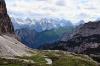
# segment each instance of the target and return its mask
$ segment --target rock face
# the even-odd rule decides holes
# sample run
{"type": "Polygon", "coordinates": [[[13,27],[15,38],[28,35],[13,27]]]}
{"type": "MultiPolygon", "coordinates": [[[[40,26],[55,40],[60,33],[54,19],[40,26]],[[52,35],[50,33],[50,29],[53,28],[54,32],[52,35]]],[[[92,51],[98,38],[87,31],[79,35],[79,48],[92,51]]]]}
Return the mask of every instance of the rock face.
{"type": "Polygon", "coordinates": [[[5,0],[0,0],[0,33],[13,33],[14,31],[14,29],[10,19],[7,13],[6,4],[5,5],[5,0]]]}
{"type": "Polygon", "coordinates": [[[91,22],[87,23],[82,26],[74,33],[75,35],[88,36],[96,34],[100,34],[100,22],[98,21],[94,22],[91,22]]]}
{"type": "Polygon", "coordinates": [[[73,35],[71,39],[67,41],[64,45],[65,49],[66,50],[79,53],[88,54],[89,55],[94,59],[99,62],[100,62],[100,21],[95,21],[97,22],[90,22],[85,24],[76,31],[73,35]]]}
{"type": "Polygon", "coordinates": [[[68,46],[67,50],[76,52],[81,53],[92,54],[90,53],[95,54],[96,52],[96,54],[100,52],[100,51],[99,51],[95,49],[100,48],[100,42],[99,37],[100,39],[100,21],[95,21],[97,22],[89,22],[80,27],[76,32],[73,33],[75,34],[73,34],[71,39],[67,41],[66,46],[67,48],[68,46]]]}

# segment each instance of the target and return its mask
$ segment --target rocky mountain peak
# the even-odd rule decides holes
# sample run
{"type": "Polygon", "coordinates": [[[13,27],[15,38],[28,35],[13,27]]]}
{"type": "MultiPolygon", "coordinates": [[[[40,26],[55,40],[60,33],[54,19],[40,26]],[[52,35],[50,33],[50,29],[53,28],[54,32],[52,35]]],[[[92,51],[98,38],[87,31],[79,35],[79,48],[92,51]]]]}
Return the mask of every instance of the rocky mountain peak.
{"type": "Polygon", "coordinates": [[[13,33],[14,31],[14,29],[10,19],[7,13],[6,5],[5,0],[0,0],[0,33],[13,33]]]}
{"type": "Polygon", "coordinates": [[[4,0],[0,0],[0,14],[3,15],[7,13],[5,2],[4,0]]]}
{"type": "Polygon", "coordinates": [[[73,35],[78,35],[85,36],[89,36],[95,34],[100,34],[100,21],[95,21],[97,22],[90,22],[86,23],[77,30],[73,35]]]}

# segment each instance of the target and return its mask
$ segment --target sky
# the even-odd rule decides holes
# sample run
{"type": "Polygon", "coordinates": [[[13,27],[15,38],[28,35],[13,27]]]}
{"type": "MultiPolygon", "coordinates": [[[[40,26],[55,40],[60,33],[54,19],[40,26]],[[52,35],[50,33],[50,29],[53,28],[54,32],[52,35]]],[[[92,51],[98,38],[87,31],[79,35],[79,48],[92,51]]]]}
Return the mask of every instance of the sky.
{"type": "Polygon", "coordinates": [[[10,15],[10,16],[17,17],[15,16],[21,17],[19,16],[23,17],[21,16],[26,17],[24,16],[31,17],[37,16],[46,17],[53,17],[62,18],[66,19],[71,20],[74,22],[75,21],[81,20],[90,21],[95,20],[100,18],[100,0],[6,0],[8,12],[10,15]]]}

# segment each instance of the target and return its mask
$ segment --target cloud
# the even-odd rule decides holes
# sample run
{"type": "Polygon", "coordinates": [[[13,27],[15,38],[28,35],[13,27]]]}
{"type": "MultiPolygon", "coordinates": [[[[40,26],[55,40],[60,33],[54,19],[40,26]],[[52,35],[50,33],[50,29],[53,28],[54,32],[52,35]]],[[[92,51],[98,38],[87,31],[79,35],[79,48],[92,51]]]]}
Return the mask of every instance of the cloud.
{"type": "Polygon", "coordinates": [[[40,15],[45,16],[50,16],[64,18],[69,19],[73,21],[78,20],[82,20],[82,19],[87,21],[95,19],[99,17],[100,17],[100,0],[6,0],[7,4],[8,11],[14,13],[12,12],[17,12],[27,14],[28,16],[28,13],[30,17],[30,15],[33,16],[37,16],[33,14],[37,13],[35,14],[40,14],[39,17],[40,15]]]}
{"type": "Polygon", "coordinates": [[[65,0],[58,0],[56,3],[56,5],[61,6],[65,6],[66,5],[65,0]]]}

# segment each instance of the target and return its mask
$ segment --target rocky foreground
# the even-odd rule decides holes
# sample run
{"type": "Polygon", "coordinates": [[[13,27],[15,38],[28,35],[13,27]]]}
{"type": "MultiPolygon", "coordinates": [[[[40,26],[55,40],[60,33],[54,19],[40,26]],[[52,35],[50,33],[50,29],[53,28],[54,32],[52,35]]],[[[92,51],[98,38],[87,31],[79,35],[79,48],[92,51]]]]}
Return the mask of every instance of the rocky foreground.
{"type": "Polygon", "coordinates": [[[91,58],[86,55],[72,53],[68,52],[60,51],[53,51],[47,50],[49,51],[37,51],[33,52],[32,56],[17,57],[14,58],[16,59],[13,59],[9,58],[11,59],[7,58],[9,59],[1,58],[0,59],[0,63],[1,65],[0,66],[99,66],[99,64],[91,59],[91,58]]]}

